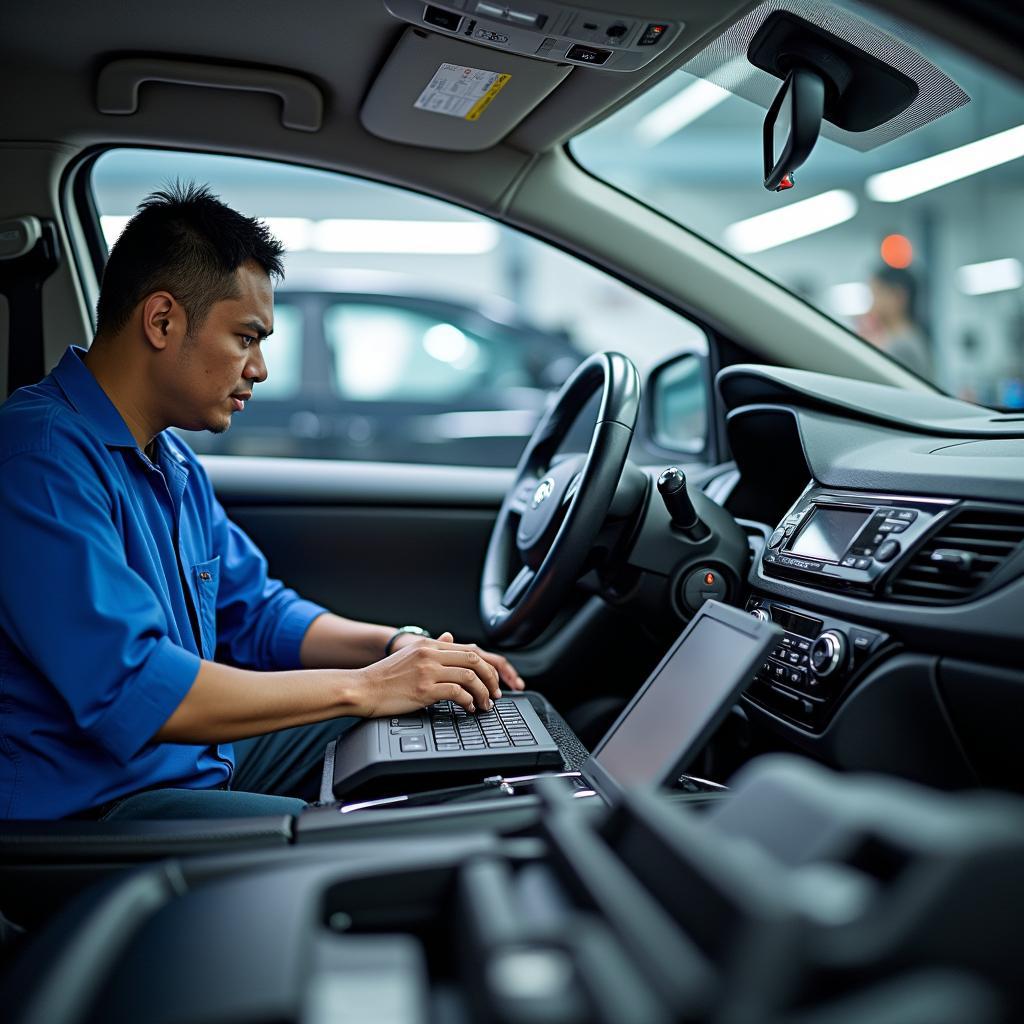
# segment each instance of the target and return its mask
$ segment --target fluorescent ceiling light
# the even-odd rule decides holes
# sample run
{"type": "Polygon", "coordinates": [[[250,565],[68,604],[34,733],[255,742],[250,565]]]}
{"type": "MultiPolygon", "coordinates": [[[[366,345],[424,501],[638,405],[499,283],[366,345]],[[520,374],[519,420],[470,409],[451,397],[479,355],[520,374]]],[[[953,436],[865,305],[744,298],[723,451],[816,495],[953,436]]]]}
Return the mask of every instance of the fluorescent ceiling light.
{"type": "Polygon", "coordinates": [[[978,295],[1020,288],[1024,283],[1024,265],[1016,258],[1008,258],[962,266],[956,271],[958,287],[964,293],[970,295],[978,295]]]}
{"type": "Polygon", "coordinates": [[[653,147],[716,107],[732,94],[728,91],[706,80],[701,79],[688,86],[644,116],[635,126],[634,133],[636,140],[642,145],[653,147]]]}
{"type": "Polygon", "coordinates": [[[314,229],[314,248],[328,252],[476,255],[491,251],[499,243],[499,232],[495,225],[485,222],[388,220],[330,219],[317,222],[314,229]]]}
{"type": "Polygon", "coordinates": [[[298,217],[267,217],[262,220],[271,232],[284,246],[287,251],[297,251],[309,249],[312,243],[313,233],[313,223],[310,219],[298,217]]]}
{"type": "Polygon", "coordinates": [[[101,227],[108,249],[112,247],[114,243],[120,235],[130,219],[131,215],[102,215],[100,219],[101,227]]]}
{"type": "Polygon", "coordinates": [[[865,182],[865,191],[871,199],[881,202],[898,202],[1024,156],[1024,124],[916,162],[870,176],[865,182]]]}
{"type": "Polygon", "coordinates": [[[725,229],[724,239],[727,246],[740,253],[756,253],[827,229],[851,219],[857,213],[857,200],[850,192],[843,190],[832,190],[760,215],[736,222],[725,229]]]}
{"type": "Polygon", "coordinates": [[[872,295],[870,287],[864,282],[851,282],[833,286],[827,290],[826,297],[828,307],[836,316],[853,317],[867,313],[872,304],[872,295]]]}

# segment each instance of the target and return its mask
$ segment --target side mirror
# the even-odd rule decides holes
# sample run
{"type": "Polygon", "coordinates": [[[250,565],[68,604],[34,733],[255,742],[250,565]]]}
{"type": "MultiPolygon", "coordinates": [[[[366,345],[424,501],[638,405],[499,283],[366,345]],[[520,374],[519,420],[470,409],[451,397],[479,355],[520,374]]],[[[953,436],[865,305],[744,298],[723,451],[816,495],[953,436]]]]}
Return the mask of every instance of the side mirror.
{"type": "Polygon", "coordinates": [[[789,72],[766,116],[763,131],[764,183],[766,190],[777,191],[792,187],[794,171],[807,160],[817,140],[824,114],[826,85],[822,76],[812,69],[794,66],[789,72]]]}
{"type": "Polygon", "coordinates": [[[690,351],[666,361],[654,370],[649,380],[650,410],[649,428],[651,440],[660,448],[679,453],[698,453],[704,451],[707,445],[708,407],[706,358],[690,351]]]}

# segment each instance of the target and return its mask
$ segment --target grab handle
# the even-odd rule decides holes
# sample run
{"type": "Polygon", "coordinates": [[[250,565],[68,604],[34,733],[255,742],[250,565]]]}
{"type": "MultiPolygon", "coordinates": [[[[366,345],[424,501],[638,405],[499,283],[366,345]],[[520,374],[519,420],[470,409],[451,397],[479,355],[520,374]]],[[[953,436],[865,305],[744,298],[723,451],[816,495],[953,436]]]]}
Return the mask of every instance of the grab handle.
{"type": "Polygon", "coordinates": [[[285,128],[314,133],[321,128],[323,115],[323,96],[321,90],[306,78],[285,72],[163,59],[126,58],[113,61],[102,68],[97,85],[97,108],[102,114],[129,115],[137,112],[139,87],[146,82],[160,82],[199,87],[270,93],[278,96],[282,100],[281,123],[285,128]]]}

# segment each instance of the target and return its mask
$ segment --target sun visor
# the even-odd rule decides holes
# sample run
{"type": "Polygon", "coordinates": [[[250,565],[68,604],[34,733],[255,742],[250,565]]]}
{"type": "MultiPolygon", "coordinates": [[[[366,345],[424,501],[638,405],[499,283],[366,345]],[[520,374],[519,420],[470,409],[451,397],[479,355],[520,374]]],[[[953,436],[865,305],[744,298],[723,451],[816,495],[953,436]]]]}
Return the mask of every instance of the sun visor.
{"type": "Polygon", "coordinates": [[[810,23],[821,34],[829,34],[862,51],[868,58],[895,70],[916,86],[917,94],[905,109],[874,126],[860,131],[845,130],[826,119],[821,126],[821,135],[859,151],[867,151],[906,134],[970,102],[969,96],[949,77],[919,52],[910,33],[901,28],[901,40],[880,27],[884,20],[873,12],[868,17],[820,0],[767,0],[734,24],[681,67],[683,71],[706,80],[766,108],[770,107],[780,88],[781,78],[751,63],[748,53],[756,39],[763,38],[762,27],[779,12],[785,12],[810,23]]]}
{"type": "Polygon", "coordinates": [[[447,150],[471,151],[489,148],[515,128],[572,71],[571,65],[538,60],[475,45],[411,27],[405,31],[368,93],[360,112],[361,122],[370,133],[391,141],[447,150]]]}

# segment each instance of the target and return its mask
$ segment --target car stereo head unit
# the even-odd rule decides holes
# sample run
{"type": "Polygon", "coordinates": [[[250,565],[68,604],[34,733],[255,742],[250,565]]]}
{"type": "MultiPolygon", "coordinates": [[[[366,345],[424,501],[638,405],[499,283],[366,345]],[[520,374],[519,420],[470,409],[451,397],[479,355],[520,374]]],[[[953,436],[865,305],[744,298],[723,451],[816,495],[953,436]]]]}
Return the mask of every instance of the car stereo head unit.
{"type": "Polygon", "coordinates": [[[811,490],[803,495],[770,538],[762,559],[762,568],[766,575],[792,578],[827,586],[872,590],[898,558],[926,532],[936,517],[955,503],[948,500],[867,495],[849,492],[811,490]]]}

